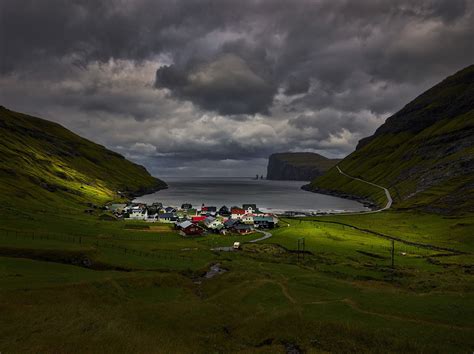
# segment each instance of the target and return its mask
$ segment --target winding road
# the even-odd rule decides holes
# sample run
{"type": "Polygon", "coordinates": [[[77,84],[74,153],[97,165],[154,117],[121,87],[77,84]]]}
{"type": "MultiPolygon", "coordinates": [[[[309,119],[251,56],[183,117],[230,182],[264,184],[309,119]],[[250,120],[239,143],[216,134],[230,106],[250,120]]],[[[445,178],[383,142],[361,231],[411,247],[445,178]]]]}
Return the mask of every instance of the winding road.
{"type": "Polygon", "coordinates": [[[257,230],[255,231],[263,234],[263,237],[261,237],[247,242],[253,243],[265,240],[272,237],[272,234],[269,232],[261,230],[257,230]]]}
{"type": "MultiPolygon", "coordinates": [[[[263,236],[259,238],[252,240],[248,241],[249,243],[253,243],[265,240],[272,237],[272,234],[269,232],[261,230],[255,230],[255,231],[260,233],[264,235],[263,236]]],[[[221,247],[211,248],[212,251],[225,251],[230,252],[235,251],[235,249],[231,246],[224,246],[226,247],[221,247]]]]}
{"type": "Polygon", "coordinates": [[[387,210],[392,206],[393,200],[390,193],[388,189],[375,183],[369,182],[359,178],[351,176],[342,171],[339,166],[336,166],[337,169],[339,173],[347,177],[373,186],[381,189],[384,190],[387,199],[387,203],[383,208],[375,210],[363,212],[353,213],[349,213],[352,214],[365,214],[381,212],[382,211],[387,210]]]}
{"type": "MultiPolygon", "coordinates": [[[[359,178],[351,176],[342,171],[338,165],[336,167],[339,173],[349,178],[365,183],[384,190],[387,200],[386,205],[382,208],[375,210],[359,212],[351,213],[341,213],[337,215],[346,215],[378,213],[388,209],[392,206],[393,200],[390,193],[388,189],[375,183],[369,182],[359,178]]],[[[250,243],[254,243],[265,240],[272,237],[272,235],[270,232],[261,230],[254,230],[264,235],[259,238],[253,240],[247,241],[250,243]]],[[[226,246],[222,247],[211,248],[212,251],[236,251],[232,246],[226,246]]],[[[326,214],[327,217],[334,214],[326,214]]]]}

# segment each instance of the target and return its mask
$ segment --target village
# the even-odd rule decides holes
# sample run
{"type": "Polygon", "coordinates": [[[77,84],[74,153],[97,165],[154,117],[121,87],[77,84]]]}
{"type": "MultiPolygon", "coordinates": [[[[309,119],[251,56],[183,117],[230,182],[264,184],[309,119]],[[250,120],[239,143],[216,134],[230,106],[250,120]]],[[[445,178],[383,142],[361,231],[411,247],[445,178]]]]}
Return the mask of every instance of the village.
{"type": "Polygon", "coordinates": [[[276,215],[260,211],[255,204],[243,204],[242,207],[236,206],[229,208],[225,205],[219,208],[202,204],[200,208],[193,208],[192,204],[186,203],[182,204],[180,208],[169,206],[164,207],[162,203],[156,202],[150,205],[143,203],[112,204],[106,208],[114,214],[114,216],[119,219],[173,224],[182,236],[199,236],[209,233],[217,233],[222,235],[231,234],[235,234],[246,235],[262,229],[272,229],[278,226],[278,219],[276,215]]]}

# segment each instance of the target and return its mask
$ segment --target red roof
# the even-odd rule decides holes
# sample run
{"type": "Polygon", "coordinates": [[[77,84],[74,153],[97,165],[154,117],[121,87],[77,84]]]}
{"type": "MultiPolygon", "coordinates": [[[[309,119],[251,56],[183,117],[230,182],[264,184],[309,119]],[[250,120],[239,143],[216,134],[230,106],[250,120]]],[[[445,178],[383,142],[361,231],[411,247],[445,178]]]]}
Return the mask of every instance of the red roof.
{"type": "Polygon", "coordinates": [[[245,214],[246,212],[245,210],[238,208],[232,208],[231,211],[232,214],[245,214]]]}
{"type": "Polygon", "coordinates": [[[192,218],[192,222],[197,222],[204,221],[206,218],[206,216],[193,216],[192,218]]]}
{"type": "Polygon", "coordinates": [[[207,207],[203,207],[202,206],[201,211],[206,211],[209,209],[207,207]]]}

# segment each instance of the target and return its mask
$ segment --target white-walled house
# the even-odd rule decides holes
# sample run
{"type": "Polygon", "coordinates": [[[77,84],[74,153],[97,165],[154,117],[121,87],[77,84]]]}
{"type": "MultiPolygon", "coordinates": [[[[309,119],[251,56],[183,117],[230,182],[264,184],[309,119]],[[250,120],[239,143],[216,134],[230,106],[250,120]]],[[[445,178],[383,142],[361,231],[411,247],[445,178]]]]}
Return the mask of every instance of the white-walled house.
{"type": "Polygon", "coordinates": [[[160,213],[162,214],[158,214],[158,221],[162,223],[175,223],[178,219],[178,217],[173,213],[160,213]]]}
{"type": "Polygon", "coordinates": [[[254,218],[253,214],[246,214],[242,216],[241,221],[246,224],[253,225],[254,223],[254,218]]]}
{"type": "Polygon", "coordinates": [[[208,216],[204,221],[205,226],[210,229],[218,229],[222,227],[223,225],[223,223],[219,220],[211,216],[208,216]]]}
{"type": "Polygon", "coordinates": [[[128,219],[137,220],[146,220],[148,217],[148,212],[146,208],[144,208],[134,207],[130,209],[128,219]]]}

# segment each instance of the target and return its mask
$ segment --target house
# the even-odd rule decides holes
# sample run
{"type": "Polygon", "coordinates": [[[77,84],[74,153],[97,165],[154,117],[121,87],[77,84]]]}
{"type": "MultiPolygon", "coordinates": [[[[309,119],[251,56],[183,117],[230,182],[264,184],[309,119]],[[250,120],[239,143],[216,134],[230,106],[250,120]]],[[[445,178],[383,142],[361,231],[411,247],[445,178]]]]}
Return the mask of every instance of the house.
{"type": "Polygon", "coordinates": [[[160,213],[162,214],[158,214],[158,221],[164,223],[173,223],[177,221],[178,220],[177,216],[173,213],[160,213]]]}
{"type": "Polygon", "coordinates": [[[211,216],[207,217],[206,217],[204,221],[204,225],[209,229],[219,229],[223,227],[223,225],[221,221],[211,216]]]}
{"type": "Polygon", "coordinates": [[[190,221],[186,220],[187,221],[184,221],[180,223],[176,224],[176,227],[179,229],[184,229],[194,224],[190,221]]]}
{"type": "Polygon", "coordinates": [[[240,220],[238,219],[234,219],[230,218],[224,222],[224,227],[228,229],[231,229],[236,225],[240,223],[240,220]]]}
{"type": "Polygon", "coordinates": [[[266,215],[268,216],[255,216],[254,219],[254,224],[256,227],[263,228],[274,228],[277,223],[278,223],[278,219],[270,215],[266,215]]]}
{"type": "Polygon", "coordinates": [[[246,224],[253,225],[254,223],[254,215],[252,214],[247,214],[249,213],[242,215],[241,221],[246,224]]]}
{"type": "Polygon", "coordinates": [[[225,206],[223,206],[219,209],[218,214],[222,216],[230,216],[230,211],[228,207],[224,205],[225,206]]]}
{"type": "Polygon", "coordinates": [[[217,213],[217,207],[213,206],[202,206],[201,209],[201,215],[211,216],[215,216],[217,213]]]}
{"type": "Polygon", "coordinates": [[[137,220],[146,220],[148,217],[148,212],[146,208],[143,208],[139,206],[134,206],[130,209],[129,210],[127,219],[137,220]]]}
{"type": "Polygon", "coordinates": [[[241,219],[245,213],[246,213],[244,209],[234,207],[234,208],[231,209],[231,218],[234,219],[241,219]]]}
{"type": "Polygon", "coordinates": [[[183,236],[198,236],[202,235],[205,231],[203,228],[198,225],[191,223],[188,226],[181,229],[180,234],[183,236]]]}
{"type": "Polygon", "coordinates": [[[243,204],[242,209],[243,209],[248,213],[250,214],[258,212],[258,210],[256,204],[243,204]]]}
{"type": "Polygon", "coordinates": [[[192,205],[189,203],[185,203],[181,205],[181,209],[186,210],[192,209],[192,205]]]}
{"type": "Polygon", "coordinates": [[[165,213],[175,213],[177,210],[175,208],[168,206],[170,207],[167,207],[163,210],[165,210],[165,213]]]}
{"type": "Polygon", "coordinates": [[[251,225],[243,224],[239,223],[239,224],[234,225],[232,229],[235,232],[241,234],[248,234],[254,231],[253,226],[251,225]]]}
{"type": "Polygon", "coordinates": [[[203,222],[206,218],[206,216],[192,216],[192,220],[191,218],[192,223],[196,223],[203,222]]]}

